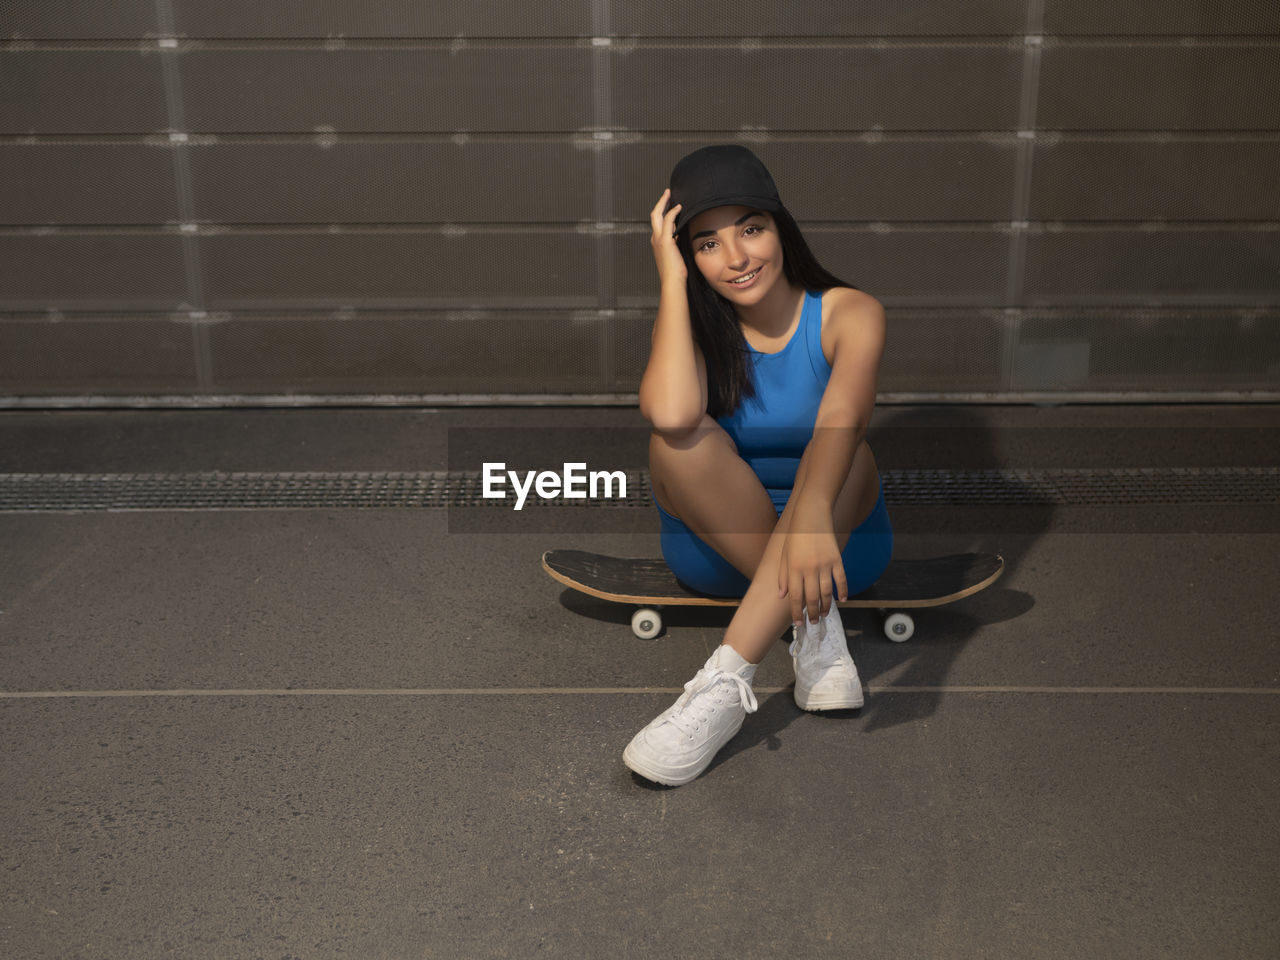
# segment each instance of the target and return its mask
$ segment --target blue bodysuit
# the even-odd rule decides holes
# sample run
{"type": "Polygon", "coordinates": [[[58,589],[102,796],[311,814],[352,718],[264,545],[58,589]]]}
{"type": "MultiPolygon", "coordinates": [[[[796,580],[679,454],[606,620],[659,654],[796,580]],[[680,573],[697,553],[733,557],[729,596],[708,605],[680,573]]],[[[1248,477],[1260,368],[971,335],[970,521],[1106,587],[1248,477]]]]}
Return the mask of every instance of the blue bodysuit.
{"type": "MultiPolygon", "coordinates": [[[[821,348],[822,293],[806,293],[798,328],[780,352],[763,354],[748,345],[756,395],[744,398],[732,414],[716,418],[768,491],[780,516],[789,498],[802,455],[811,438],[818,409],[831,372],[821,348]]],[[[679,520],[660,507],[662,556],[679,580],[696,591],[715,596],[743,596],[750,581],[679,520]]],[[[850,597],[866,589],[883,573],[892,553],[893,538],[882,490],[870,515],[852,532],[842,557],[850,597]]]]}

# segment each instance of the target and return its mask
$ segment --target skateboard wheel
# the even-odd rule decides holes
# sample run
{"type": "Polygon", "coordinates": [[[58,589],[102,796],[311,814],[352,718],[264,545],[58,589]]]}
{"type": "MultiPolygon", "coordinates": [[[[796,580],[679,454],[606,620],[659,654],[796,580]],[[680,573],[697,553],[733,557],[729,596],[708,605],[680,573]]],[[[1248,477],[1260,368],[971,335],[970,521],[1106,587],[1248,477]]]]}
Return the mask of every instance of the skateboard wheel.
{"type": "Polygon", "coordinates": [[[914,622],[911,615],[899,612],[891,614],[884,619],[884,631],[887,638],[895,642],[905,642],[914,634],[914,622]]]}
{"type": "Polygon", "coordinates": [[[655,638],[661,631],[663,626],[661,614],[657,610],[650,608],[636,609],[632,617],[631,624],[633,632],[638,639],[649,640],[655,638]]]}

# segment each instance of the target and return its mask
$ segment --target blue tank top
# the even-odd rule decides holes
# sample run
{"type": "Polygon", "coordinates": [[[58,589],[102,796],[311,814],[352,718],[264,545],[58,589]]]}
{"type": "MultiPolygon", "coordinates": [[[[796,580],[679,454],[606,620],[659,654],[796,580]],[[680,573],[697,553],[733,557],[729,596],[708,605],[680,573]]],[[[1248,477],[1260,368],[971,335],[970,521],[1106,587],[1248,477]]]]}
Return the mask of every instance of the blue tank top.
{"type": "Polygon", "coordinates": [[[800,319],[796,330],[785,346],[777,353],[761,353],[748,345],[755,389],[755,396],[745,397],[734,412],[716,419],[735,442],[741,455],[770,491],[788,491],[792,489],[800,460],[811,437],[819,406],[831,372],[821,347],[822,293],[806,292],[800,319]]]}

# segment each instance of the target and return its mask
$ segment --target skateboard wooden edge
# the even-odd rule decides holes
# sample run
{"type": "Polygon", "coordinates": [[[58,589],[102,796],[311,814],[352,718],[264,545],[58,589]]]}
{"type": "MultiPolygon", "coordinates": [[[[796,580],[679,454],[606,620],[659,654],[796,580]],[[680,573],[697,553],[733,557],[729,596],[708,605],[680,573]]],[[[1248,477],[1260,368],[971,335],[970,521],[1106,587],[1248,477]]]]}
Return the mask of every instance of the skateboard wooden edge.
{"type": "Polygon", "coordinates": [[[640,606],[648,605],[657,606],[719,606],[732,607],[740,604],[740,598],[722,598],[702,597],[693,595],[677,597],[664,596],[660,597],[647,597],[628,594],[619,594],[597,589],[573,580],[549,566],[546,560],[549,550],[542,555],[542,567],[552,578],[574,591],[612,602],[640,606]]]}
{"type": "MultiPolygon", "coordinates": [[[[550,550],[542,554],[541,564],[545,572],[561,584],[577,592],[612,602],[637,606],[707,606],[730,607],[740,605],[741,598],[718,598],[694,596],[670,597],[651,597],[614,593],[597,589],[575,581],[555,570],[546,562],[550,550]]],[[[853,598],[839,603],[842,608],[901,610],[926,608],[945,605],[965,598],[983,590],[998,580],[1004,572],[1005,562],[1002,555],[996,554],[1000,564],[993,573],[979,583],[943,597],[924,600],[898,601],[853,598]]]]}
{"type": "Polygon", "coordinates": [[[1001,554],[993,554],[999,562],[995,571],[978,583],[943,597],[924,600],[890,601],[892,600],[853,599],[839,603],[841,607],[871,608],[894,610],[921,609],[946,605],[964,599],[985,589],[1001,578],[1005,568],[1005,561],[1001,554]]]}

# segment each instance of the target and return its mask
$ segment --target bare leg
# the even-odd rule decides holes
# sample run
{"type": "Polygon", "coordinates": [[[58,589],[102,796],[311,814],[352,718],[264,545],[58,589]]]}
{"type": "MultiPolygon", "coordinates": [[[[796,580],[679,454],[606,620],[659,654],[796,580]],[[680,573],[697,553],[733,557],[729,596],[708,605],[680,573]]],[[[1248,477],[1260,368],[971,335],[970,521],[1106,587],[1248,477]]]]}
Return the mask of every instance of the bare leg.
{"type": "MultiPolygon", "coordinates": [[[[652,434],[650,446],[650,473],[658,502],[752,581],[726,632],[724,642],[751,663],[760,662],[791,620],[789,599],[778,597],[777,579],[784,534],[789,527],[790,508],[778,518],[771,499],[751,467],[742,460],[728,434],[709,416],[695,430],[679,436],[652,434]]],[[[833,512],[837,537],[842,549],[853,529],[872,511],[878,496],[878,476],[871,450],[864,442],[858,449],[848,478],[836,499],[833,512]]]]}
{"type": "MultiPolygon", "coordinates": [[[[748,590],[729,627],[724,640],[676,702],[635,735],[622,754],[629,768],[652,781],[675,785],[688,782],[702,773],[720,748],[737,733],[746,715],[758,707],[751,685],[755,669],[790,618],[790,601],[778,597],[777,578],[785,535],[795,511],[789,508],[778,518],[771,499],[724,431],[706,416],[697,430],[677,437],[654,435],[651,445],[651,473],[658,502],[751,579],[748,590]]],[[[834,527],[843,545],[860,514],[864,517],[874,505],[876,471],[869,449],[864,443],[854,455],[852,468],[836,499],[833,511],[834,527]]],[[[797,703],[805,709],[832,709],[845,701],[821,700],[827,691],[819,689],[826,675],[808,679],[801,703],[799,659],[797,663],[797,703]]],[[[857,675],[849,666],[846,685],[857,683],[857,675]]],[[[861,684],[856,685],[854,706],[861,705],[861,684]]]]}
{"type": "MultiPolygon", "coordinates": [[[[791,622],[790,599],[778,597],[778,575],[784,536],[789,526],[791,511],[789,505],[780,518],[770,538],[749,588],[728,627],[724,641],[749,662],[759,663],[791,622]]],[[[835,502],[833,516],[837,538],[842,549],[852,531],[874,508],[878,495],[878,475],[870,447],[864,442],[856,452],[852,468],[835,502]]]]}
{"type": "Polygon", "coordinates": [[[681,519],[684,524],[746,577],[752,579],[778,519],[772,500],[751,467],[741,459],[731,438],[713,418],[704,415],[702,423],[694,430],[677,436],[652,433],[650,444],[650,473],[656,499],[667,512],[681,519]]]}

